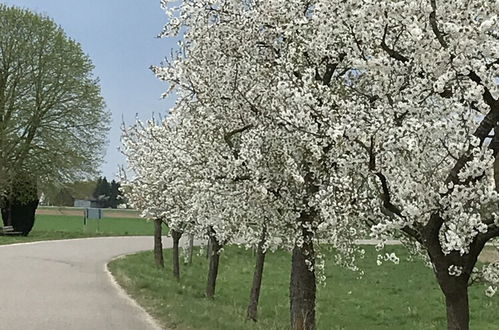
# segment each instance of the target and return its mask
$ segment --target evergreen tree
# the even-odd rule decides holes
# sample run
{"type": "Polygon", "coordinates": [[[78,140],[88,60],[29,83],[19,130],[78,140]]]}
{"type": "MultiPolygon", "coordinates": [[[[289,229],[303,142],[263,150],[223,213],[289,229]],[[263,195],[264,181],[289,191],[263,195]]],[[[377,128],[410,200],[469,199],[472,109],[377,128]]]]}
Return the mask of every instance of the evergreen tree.
{"type": "Polygon", "coordinates": [[[120,204],[119,199],[120,199],[119,184],[114,180],[112,180],[110,186],[109,203],[109,207],[113,208],[117,208],[118,204],[120,204]]]}
{"type": "Polygon", "coordinates": [[[110,207],[109,203],[110,203],[111,190],[111,186],[108,181],[106,177],[99,177],[97,181],[97,184],[94,192],[93,195],[94,198],[100,201],[101,205],[101,207],[105,208],[110,207]]]}
{"type": "Polygon", "coordinates": [[[99,177],[96,184],[95,189],[92,195],[94,199],[98,199],[100,194],[101,194],[102,177],[99,177]]]}

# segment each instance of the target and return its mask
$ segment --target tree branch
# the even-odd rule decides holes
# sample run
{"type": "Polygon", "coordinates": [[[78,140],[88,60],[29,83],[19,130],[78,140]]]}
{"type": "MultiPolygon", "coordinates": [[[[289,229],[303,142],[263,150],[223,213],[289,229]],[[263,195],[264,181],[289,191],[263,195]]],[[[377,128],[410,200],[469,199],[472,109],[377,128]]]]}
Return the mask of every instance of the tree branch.
{"type": "MultiPolygon", "coordinates": [[[[369,170],[377,176],[381,183],[382,191],[381,199],[383,203],[383,207],[382,211],[387,215],[394,217],[396,216],[405,220],[405,216],[402,214],[402,210],[391,202],[391,194],[389,188],[388,181],[386,177],[382,172],[376,171],[376,163],[374,149],[374,139],[375,138],[371,137],[371,143],[369,147],[360,141],[356,140],[369,154],[369,170]]],[[[422,243],[422,236],[418,228],[415,229],[407,225],[399,229],[404,233],[409,236],[413,238],[420,243],[422,243]]]]}
{"type": "Polygon", "coordinates": [[[327,86],[329,86],[331,82],[333,76],[338,66],[343,60],[346,56],[346,53],[340,53],[338,62],[334,63],[328,63],[326,66],[326,70],[322,79],[323,84],[327,86]]]}
{"type": "Polygon", "coordinates": [[[437,9],[436,6],[436,0],[430,0],[432,11],[429,17],[430,25],[437,39],[443,48],[448,48],[448,45],[444,38],[444,37],[441,31],[439,30],[438,25],[436,14],[437,9]]]}
{"type": "Polygon", "coordinates": [[[404,63],[410,61],[408,60],[410,59],[391,48],[386,44],[386,37],[388,33],[388,25],[385,25],[384,30],[384,32],[381,44],[381,48],[392,58],[396,60],[404,63]]]}

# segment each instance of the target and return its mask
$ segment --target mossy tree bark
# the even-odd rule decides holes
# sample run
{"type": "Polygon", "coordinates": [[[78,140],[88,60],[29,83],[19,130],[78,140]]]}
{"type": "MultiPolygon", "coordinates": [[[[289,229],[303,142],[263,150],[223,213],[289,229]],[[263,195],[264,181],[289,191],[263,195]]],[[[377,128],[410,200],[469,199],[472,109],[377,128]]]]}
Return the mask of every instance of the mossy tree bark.
{"type": "Polygon", "coordinates": [[[163,246],[162,245],[162,219],[155,219],[154,222],[154,257],[156,266],[160,268],[164,268],[163,246]]]}
{"type": "Polygon", "coordinates": [[[294,246],[292,253],[292,263],[290,285],[290,304],[291,330],[316,330],[315,315],[316,285],[315,266],[315,254],[313,242],[313,234],[306,229],[313,222],[314,213],[303,213],[299,219],[302,224],[302,230],[303,244],[294,246]]]}
{"type": "Polygon", "coordinates": [[[217,280],[219,264],[220,255],[220,251],[222,246],[218,241],[213,232],[210,237],[210,246],[211,246],[209,258],[209,263],[208,278],[206,292],[206,296],[211,299],[213,299],[215,294],[216,280],[217,280]]]}
{"type": "Polygon", "coordinates": [[[257,322],[257,312],[263,274],[264,265],[266,253],[265,249],[266,235],[266,228],[263,228],[259,243],[257,247],[256,254],[256,261],[253,279],[252,286],[250,293],[250,297],[249,304],[247,310],[247,319],[257,322]]]}
{"type": "Polygon", "coordinates": [[[189,241],[188,258],[188,265],[192,265],[193,256],[194,240],[194,235],[190,234],[189,237],[189,241]]]}
{"type": "Polygon", "coordinates": [[[179,243],[182,236],[182,232],[173,229],[171,230],[171,234],[173,241],[173,250],[172,252],[173,256],[172,260],[173,264],[172,270],[173,268],[173,276],[178,280],[180,280],[180,262],[179,243]]]}
{"type": "Polygon", "coordinates": [[[292,257],[292,263],[290,287],[290,295],[291,303],[290,307],[291,315],[291,330],[316,330],[315,319],[316,278],[314,269],[311,269],[307,263],[310,262],[310,266],[314,266],[313,258],[314,252],[312,243],[305,243],[300,247],[296,246],[293,250],[292,257]]]}

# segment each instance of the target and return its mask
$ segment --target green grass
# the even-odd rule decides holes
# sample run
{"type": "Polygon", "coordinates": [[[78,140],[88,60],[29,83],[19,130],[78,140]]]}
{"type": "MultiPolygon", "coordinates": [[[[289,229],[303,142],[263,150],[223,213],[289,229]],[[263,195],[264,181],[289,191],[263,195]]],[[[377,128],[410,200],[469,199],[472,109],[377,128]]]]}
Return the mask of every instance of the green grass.
{"type": "Polygon", "coordinates": [[[152,235],[153,231],[153,224],[143,219],[127,218],[104,218],[100,220],[91,219],[87,221],[86,228],[83,224],[83,218],[79,216],[64,216],[42,215],[37,215],[33,232],[40,231],[59,231],[79,233],[95,234],[98,233],[108,235],[152,235]]]}
{"type": "Polygon", "coordinates": [[[28,237],[16,237],[0,236],[0,245],[45,240],[64,239],[88,237],[116,236],[139,235],[153,235],[153,224],[148,222],[143,219],[125,218],[102,218],[98,225],[97,220],[88,220],[87,226],[83,226],[83,218],[79,216],[37,215],[34,227],[28,237]]]}
{"type": "MultiPolygon", "coordinates": [[[[288,287],[290,264],[290,255],[285,252],[269,253],[266,261],[260,303],[259,322],[255,324],[245,321],[245,312],[253,270],[253,257],[251,252],[229,246],[222,254],[215,301],[210,301],[203,297],[207,267],[206,258],[197,255],[192,266],[183,266],[181,283],[177,283],[170,273],[171,267],[168,262],[167,273],[154,267],[152,252],[139,253],[111,262],[110,269],[120,284],[142,305],[165,326],[181,329],[208,329],[212,330],[253,329],[289,329],[288,287]]],[[[362,279],[357,279],[357,274],[329,263],[326,270],[327,277],[326,286],[318,285],[317,312],[318,329],[389,330],[446,329],[444,301],[432,272],[419,261],[407,261],[408,254],[403,247],[390,247],[386,252],[396,252],[401,259],[400,265],[386,263],[376,266],[376,253],[372,247],[367,247],[367,257],[359,263],[366,272],[362,279]]],[[[497,316],[499,297],[489,298],[484,295],[484,286],[477,285],[470,289],[471,318],[471,329],[498,329],[497,316]]],[[[171,261],[171,251],[165,249],[166,261],[171,261]]],[[[332,261],[332,255],[327,258],[332,261]]]]}

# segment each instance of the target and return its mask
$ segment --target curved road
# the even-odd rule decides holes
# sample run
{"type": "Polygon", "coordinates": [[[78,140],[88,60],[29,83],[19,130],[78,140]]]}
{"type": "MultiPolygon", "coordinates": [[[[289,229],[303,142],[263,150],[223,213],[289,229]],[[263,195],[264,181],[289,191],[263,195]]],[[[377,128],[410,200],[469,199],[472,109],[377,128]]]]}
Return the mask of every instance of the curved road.
{"type": "MultiPolygon", "coordinates": [[[[0,246],[0,329],[19,329],[28,330],[32,329],[69,330],[77,329],[86,330],[111,330],[116,329],[147,330],[160,329],[151,317],[123,293],[107,271],[106,265],[113,257],[153,248],[153,237],[107,237],[99,238],[36,242],[32,243],[0,246]]],[[[171,247],[171,240],[163,238],[164,248],[171,247]]]]}

